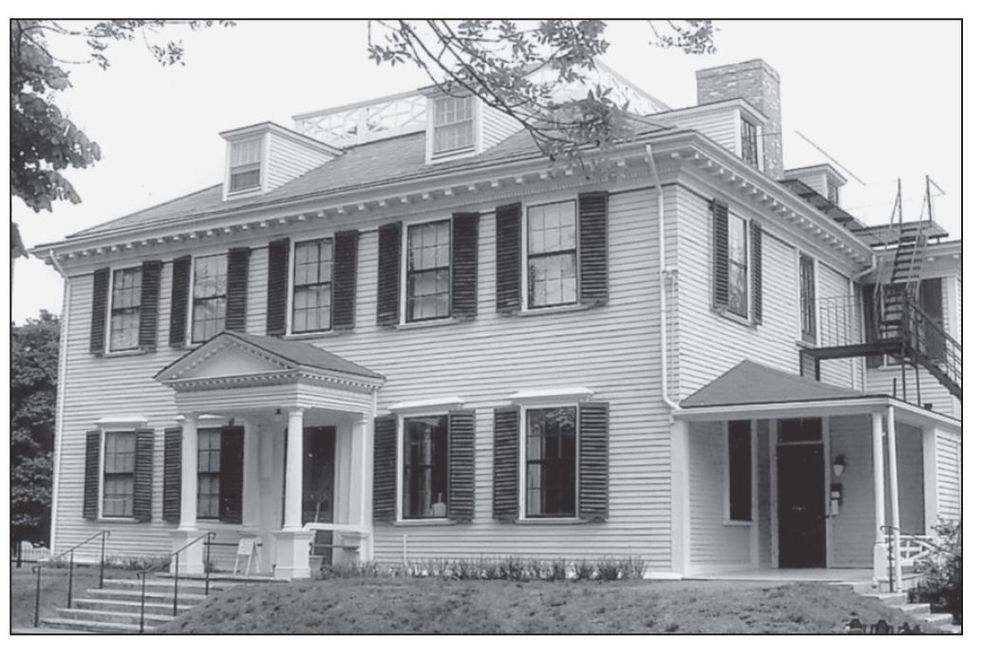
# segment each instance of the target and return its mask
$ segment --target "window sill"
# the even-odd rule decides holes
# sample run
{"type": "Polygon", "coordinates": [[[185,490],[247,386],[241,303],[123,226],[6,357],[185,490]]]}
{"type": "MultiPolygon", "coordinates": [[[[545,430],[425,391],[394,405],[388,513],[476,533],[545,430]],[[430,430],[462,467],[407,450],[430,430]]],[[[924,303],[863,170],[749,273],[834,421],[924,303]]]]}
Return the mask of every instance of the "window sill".
{"type": "Polygon", "coordinates": [[[804,340],[796,340],[795,345],[802,349],[814,349],[818,347],[817,342],[811,342],[804,340]]]}
{"type": "Polygon", "coordinates": [[[449,526],[456,525],[456,522],[447,518],[422,518],[418,519],[404,519],[393,522],[393,526],[399,527],[422,526],[449,526]]]}
{"type": "Polygon", "coordinates": [[[97,522],[116,524],[137,524],[141,523],[137,519],[129,517],[100,517],[97,522]]]}
{"type": "Polygon", "coordinates": [[[531,316],[559,314],[589,310],[596,306],[580,303],[570,304],[551,306],[536,308],[526,308],[515,314],[518,316],[531,316]]]}
{"type": "Polygon", "coordinates": [[[713,312],[724,319],[741,325],[747,328],[756,328],[756,326],[751,319],[741,316],[726,309],[713,308],[713,312]]]}
{"type": "Polygon", "coordinates": [[[578,518],[573,517],[553,518],[544,517],[542,518],[521,518],[516,520],[514,524],[527,525],[582,525],[589,524],[588,521],[578,518]]]}
{"type": "Polygon", "coordinates": [[[115,358],[122,358],[142,355],[150,353],[153,353],[153,350],[142,348],[134,348],[136,349],[131,349],[116,351],[107,351],[100,355],[101,357],[110,359],[115,358]]]}
{"type": "Polygon", "coordinates": [[[733,520],[724,519],[722,522],[722,526],[737,527],[748,527],[748,528],[753,526],[753,521],[733,520]]]}
{"type": "Polygon", "coordinates": [[[318,339],[332,337],[338,335],[338,331],[332,329],[330,330],[301,333],[290,333],[292,334],[281,336],[286,340],[295,340],[318,339]]]}
{"type": "Polygon", "coordinates": [[[394,326],[398,330],[410,330],[438,326],[446,326],[458,324],[462,321],[458,318],[449,317],[445,318],[440,318],[429,320],[424,320],[402,323],[394,326]]]}

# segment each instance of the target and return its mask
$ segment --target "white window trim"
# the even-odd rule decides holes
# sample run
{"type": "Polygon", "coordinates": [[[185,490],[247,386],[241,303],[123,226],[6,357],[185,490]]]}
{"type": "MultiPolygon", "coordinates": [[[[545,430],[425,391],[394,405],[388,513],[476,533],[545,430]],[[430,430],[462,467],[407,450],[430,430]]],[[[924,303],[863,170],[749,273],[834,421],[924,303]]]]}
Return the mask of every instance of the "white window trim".
{"type": "Polygon", "coordinates": [[[449,512],[450,482],[449,474],[450,462],[449,454],[450,428],[449,411],[458,409],[461,403],[458,397],[439,400],[423,400],[419,402],[403,402],[390,407],[396,418],[396,509],[396,520],[397,524],[412,525],[450,524],[449,512]],[[447,515],[443,517],[425,518],[405,518],[403,514],[404,456],[404,428],[405,420],[422,417],[432,417],[439,415],[447,415],[447,443],[448,457],[447,461],[448,475],[447,480],[448,492],[446,501],[447,507],[447,515]]]}
{"type": "Polygon", "coordinates": [[[579,223],[579,199],[575,196],[571,197],[567,194],[554,199],[548,198],[532,204],[523,204],[521,222],[521,313],[533,313],[555,311],[565,309],[572,309],[581,306],[581,281],[582,277],[581,256],[581,239],[579,223]],[[528,240],[528,216],[530,208],[562,204],[572,201],[574,208],[573,213],[576,238],[576,298],[575,302],[531,307],[528,285],[528,269],[529,265],[528,240]]]}
{"type": "Polygon", "coordinates": [[[481,133],[479,129],[481,110],[483,103],[477,102],[477,98],[471,94],[470,98],[472,105],[471,109],[472,115],[471,121],[472,127],[472,146],[437,152],[435,148],[436,135],[436,129],[443,126],[437,126],[435,120],[437,102],[447,96],[437,96],[430,99],[427,115],[426,163],[441,162],[470,156],[479,153],[479,140],[481,133]]]}
{"type": "Polygon", "coordinates": [[[336,242],[335,237],[336,231],[329,234],[305,239],[295,239],[290,237],[288,261],[288,284],[286,330],[285,337],[298,337],[305,338],[334,334],[334,314],[336,259],[336,242]],[[294,287],[295,265],[295,258],[296,248],[299,244],[322,241],[328,239],[332,241],[331,308],[330,328],[313,331],[295,332],[293,324],[293,309],[295,292],[294,287]]]}
{"type": "MultiPolygon", "coordinates": [[[[106,433],[132,433],[134,438],[134,451],[136,447],[136,430],[146,427],[146,419],[134,417],[131,418],[102,418],[97,423],[100,431],[98,475],[98,511],[97,516],[99,521],[125,524],[139,522],[134,516],[105,516],[103,512],[104,501],[105,459],[106,433]]],[[[134,469],[134,513],[135,509],[135,467],[134,469]]]]}
{"type": "Polygon", "coordinates": [[[750,422],[751,434],[750,446],[751,478],[749,483],[751,495],[751,520],[733,519],[730,514],[730,442],[729,428],[730,420],[723,420],[722,424],[723,444],[723,515],[722,522],[724,526],[749,527],[757,526],[758,516],[756,507],[757,465],[756,459],[757,437],[757,426],[755,420],[738,420],[750,422]]]}
{"type": "MultiPolygon", "coordinates": [[[[197,346],[206,342],[212,338],[207,338],[199,343],[193,342],[194,303],[195,299],[194,293],[196,265],[197,259],[224,255],[226,258],[226,291],[225,295],[226,305],[226,318],[227,320],[228,288],[228,251],[219,251],[217,252],[201,254],[192,256],[190,268],[188,295],[188,303],[187,318],[185,330],[185,345],[191,347],[197,346]]],[[[225,330],[223,325],[222,329],[219,333],[225,330]]]]}
{"type": "MultiPolygon", "coordinates": [[[[104,344],[104,354],[122,355],[140,352],[141,350],[139,342],[139,321],[137,329],[137,344],[133,347],[117,350],[113,350],[111,345],[112,327],[113,293],[114,280],[117,272],[133,269],[141,269],[141,285],[140,289],[142,298],[143,281],[142,276],[142,264],[136,264],[136,265],[114,268],[110,270],[110,277],[107,295],[104,344]]],[[[142,321],[142,304],[140,304],[140,310],[138,316],[142,321]]]]}
{"type": "Polygon", "coordinates": [[[519,503],[519,521],[529,523],[567,523],[578,520],[580,516],[579,498],[580,484],[580,429],[579,406],[578,402],[567,401],[559,401],[532,403],[524,403],[519,406],[519,489],[518,493],[519,503]],[[574,494],[574,510],[572,515],[566,516],[528,516],[526,512],[527,432],[527,410],[559,408],[573,406],[576,425],[575,433],[576,437],[574,468],[575,481],[574,494]]]}
{"type": "Polygon", "coordinates": [[[260,135],[245,135],[228,143],[226,151],[224,195],[225,200],[239,199],[255,195],[260,195],[268,191],[268,156],[270,145],[270,137],[268,132],[260,135]],[[235,191],[231,191],[231,154],[234,144],[246,142],[258,138],[260,145],[259,163],[260,177],[259,186],[235,191]]]}
{"type": "Polygon", "coordinates": [[[440,218],[428,215],[424,217],[419,217],[402,221],[401,232],[399,286],[400,294],[399,299],[398,328],[455,323],[453,312],[453,217],[440,218]],[[437,317],[409,321],[408,316],[408,236],[410,226],[432,223],[438,223],[444,221],[448,222],[449,232],[449,314],[444,317],[437,317]]]}

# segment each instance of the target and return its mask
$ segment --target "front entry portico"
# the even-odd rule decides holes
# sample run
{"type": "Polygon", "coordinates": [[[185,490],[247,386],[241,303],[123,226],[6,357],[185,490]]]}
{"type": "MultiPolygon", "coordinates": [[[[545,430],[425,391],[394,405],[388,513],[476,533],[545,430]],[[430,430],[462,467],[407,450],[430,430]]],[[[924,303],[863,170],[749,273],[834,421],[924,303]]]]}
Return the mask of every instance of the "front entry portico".
{"type": "MultiPolygon", "coordinates": [[[[306,343],[225,331],[166,367],[154,378],[175,391],[176,406],[183,422],[180,465],[180,522],[173,535],[173,550],[177,550],[213,528],[199,518],[199,429],[211,426],[243,426],[241,538],[256,538],[261,545],[261,562],[279,579],[309,578],[311,545],[315,532],[330,532],[331,548],[338,559],[371,560],[371,511],[372,435],[376,391],[385,380],[380,375],[306,343]],[[331,466],[324,465],[328,436],[331,444],[331,466]]],[[[206,567],[202,540],[181,553],[179,569],[185,573],[202,573],[206,567]]]]}

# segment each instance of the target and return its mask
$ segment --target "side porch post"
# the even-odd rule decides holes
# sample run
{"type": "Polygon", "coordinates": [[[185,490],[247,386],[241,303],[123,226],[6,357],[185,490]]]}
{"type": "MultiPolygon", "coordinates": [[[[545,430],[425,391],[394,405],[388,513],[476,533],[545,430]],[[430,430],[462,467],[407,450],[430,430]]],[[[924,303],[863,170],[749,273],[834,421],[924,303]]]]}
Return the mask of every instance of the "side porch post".
{"type": "Polygon", "coordinates": [[[933,533],[933,528],[939,524],[938,507],[938,486],[937,437],[937,428],[932,426],[922,429],[922,458],[924,482],[924,508],[925,520],[924,525],[925,533],[929,534],[933,533]]]}
{"type": "Polygon", "coordinates": [[[900,547],[900,517],[899,494],[898,463],[896,441],[896,425],[894,408],[888,405],[887,414],[887,432],[891,501],[891,525],[895,528],[891,533],[895,589],[899,591],[903,590],[901,565],[899,557],[900,547]]]}
{"type": "MultiPolygon", "coordinates": [[[[182,425],[180,522],[178,528],[172,532],[172,551],[176,551],[201,534],[197,527],[198,430],[197,423],[198,417],[196,413],[185,413],[182,425]]],[[[203,562],[203,545],[200,541],[181,552],[178,559],[172,560],[170,568],[173,573],[178,567],[181,574],[199,574],[204,572],[205,566],[203,562]]]]}
{"type": "Polygon", "coordinates": [[[276,541],[276,565],[274,571],[274,577],[286,579],[304,579],[310,577],[309,548],[313,533],[303,529],[302,520],[303,452],[303,420],[304,412],[302,408],[289,409],[288,419],[285,494],[282,530],[275,533],[276,541]]]}
{"type": "Polygon", "coordinates": [[[875,538],[874,547],[874,578],[878,583],[887,581],[889,577],[886,538],[883,528],[886,523],[885,514],[884,460],[883,449],[883,414],[875,411],[872,415],[873,478],[874,513],[875,521],[874,534],[875,538]]]}

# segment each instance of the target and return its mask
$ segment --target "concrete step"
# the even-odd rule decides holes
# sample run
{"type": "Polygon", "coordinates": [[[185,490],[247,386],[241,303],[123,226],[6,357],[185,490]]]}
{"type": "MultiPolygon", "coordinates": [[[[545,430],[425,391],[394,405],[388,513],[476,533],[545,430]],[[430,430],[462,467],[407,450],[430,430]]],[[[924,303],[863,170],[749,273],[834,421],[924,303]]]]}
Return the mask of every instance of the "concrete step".
{"type": "Polygon", "coordinates": [[[866,597],[876,598],[888,606],[899,606],[907,603],[907,595],[904,593],[874,592],[862,594],[866,597]]]}
{"type": "MultiPolygon", "coordinates": [[[[141,597],[141,589],[126,589],[105,588],[101,589],[90,589],[85,594],[90,598],[139,601],[141,597]]],[[[178,590],[178,604],[189,604],[193,605],[201,602],[207,598],[203,593],[191,592],[184,590],[178,590]]],[[[161,590],[147,590],[145,599],[149,602],[173,602],[173,591],[161,590]]]]}
{"type": "MultiPolygon", "coordinates": [[[[97,622],[117,624],[131,624],[138,627],[140,622],[140,611],[130,612],[110,611],[86,609],[63,608],[57,610],[59,618],[89,622],[97,622]]],[[[144,626],[159,625],[175,619],[170,615],[144,613],[144,626]]]]}
{"type": "MultiPolygon", "coordinates": [[[[239,584],[277,582],[281,582],[285,580],[276,578],[271,575],[234,575],[228,572],[220,572],[210,574],[210,581],[213,586],[217,584],[223,586],[234,586],[239,584]]],[[[204,586],[204,575],[181,575],[180,582],[194,582],[204,586]]],[[[165,572],[160,572],[155,574],[158,579],[173,583],[173,575],[165,572]]]]}
{"type": "MultiPolygon", "coordinates": [[[[73,608],[112,611],[140,611],[140,600],[90,599],[83,598],[73,600],[73,608]]],[[[145,611],[149,613],[162,614],[173,614],[173,601],[163,602],[156,601],[152,602],[148,601],[145,605],[145,611]]],[[[177,608],[179,614],[190,609],[195,605],[179,604],[177,608]]]]}
{"type": "Polygon", "coordinates": [[[930,604],[926,603],[906,603],[908,604],[890,605],[895,607],[906,613],[911,615],[926,614],[930,614],[930,604]]]}
{"type": "Polygon", "coordinates": [[[940,625],[933,625],[932,628],[941,633],[950,634],[962,634],[962,626],[953,624],[944,624],[940,625]]]}
{"type": "Polygon", "coordinates": [[[915,614],[914,617],[918,622],[934,626],[939,625],[947,625],[953,623],[953,616],[949,613],[928,613],[924,614],[915,614]]]}
{"type": "MultiPolygon", "coordinates": [[[[104,583],[106,588],[121,589],[141,589],[141,581],[137,578],[131,579],[106,579],[104,583]]],[[[174,583],[173,578],[159,578],[147,577],[146,586],[148,593],[152,590],[168,590],[173,591],[174,583]]],[[[182,577],[178,583],[179,590],[187,590],[191,592],[203,592],[205,588],[205,580],[187,579],[182,577]]],[[[221,590],[236,586],[239,582],[217,581],[212,580],[209,585],[209,590],[221,590]]]]}
{"type": "Polygon", "coordinates": [[[84,633],[102,633],[106,634],[139,633],[139,626],[126,623],[114,623],[61,618],[44,618],[39,621],[46,628],[52,628],[71,632],[84,633]]]}

